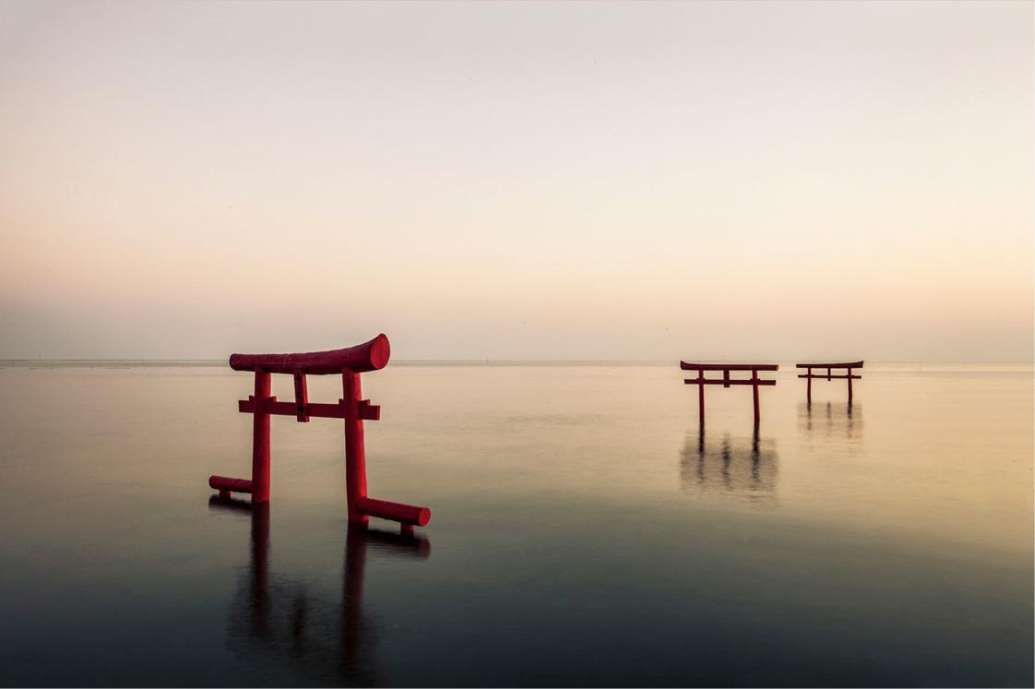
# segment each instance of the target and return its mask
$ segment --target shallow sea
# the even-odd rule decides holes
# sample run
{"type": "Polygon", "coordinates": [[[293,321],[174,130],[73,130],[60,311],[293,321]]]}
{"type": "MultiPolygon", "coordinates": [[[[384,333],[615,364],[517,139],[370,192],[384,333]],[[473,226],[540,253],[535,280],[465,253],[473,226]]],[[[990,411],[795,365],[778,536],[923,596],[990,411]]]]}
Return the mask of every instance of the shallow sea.
{"type": "MultiPolygon", "coordinates": [[[[381,420],[366,425],[370,496],[431,506],[432,523],[408,538],[390,523],[374,521],[366,534],[346,529],[341,421],[276,417],[272,423],[272,498],[268,511],[210,503],[209,474],[249,476],[252,417],[237,413],[237,401],[251,393],[251,377],[216,365],[5,365],[0,375],[0,685],[1029,685],[1033,683],[1033,379],[1031,366],[867,365],[848,409],[843,381],[816,382],[811,406],[792,367],[781,366],[776,387],[761,389],[761,431],[753,435],[750,388],[708,387],[706,431],[698,427],[696,391],[675,366],[589,365],[393,365],[363,377],[365,395],[381,407],[381,420]]],[[[334,402],[341,396],[338,377],[310,378],[310,399],[334,402]]],[[[291,378],[274,375],[274,395],[292,400],[291,378]]]]}

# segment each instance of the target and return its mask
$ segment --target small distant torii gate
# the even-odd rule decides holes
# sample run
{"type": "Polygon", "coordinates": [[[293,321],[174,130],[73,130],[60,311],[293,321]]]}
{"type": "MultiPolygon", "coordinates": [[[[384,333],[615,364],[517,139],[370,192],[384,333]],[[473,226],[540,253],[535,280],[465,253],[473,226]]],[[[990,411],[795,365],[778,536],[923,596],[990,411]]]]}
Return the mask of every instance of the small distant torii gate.
{"type": "Polygon", "coordinates": [[[697,384],[699,388],[699,417],[702,428],[705,420],[704,385],[722,385],[727,388],[733,385],[752,385],[753,391],[754,426],[758,428],[760,421],[759,396],[759,386],[771,386],[776,384],[776,380],[759,379],[757,371],[776,371],[780,367],[776,364],[714,364],[692,363],[680,361],[680,370],[697,371],[697,378],[689,378],[684,380],[684,384],[697,384]],[[751,371],[751,379],[731,379],[730,371],[751,371]],[[723,371],[723,379],[709,379],[704,376],[704,371],[723,371]]]}
{"type": "Polygon", "coordinates": [[[380,419],[380,407],[361,397],[360,373],[378,370],[386,366],[390,357],[390,342],[383,333],[358,346],[329,351],[288,354],[231,354],[229,361],[230,368],[240,371],[255,371],[254,394],[239,402],[239,412],[253,414],[253,451],[251,480],[211,475],[208,484],[226,499],[232,492],[249,493],[253,504],[267,503],[270,497],[270,415],[294,416],[298,422],[308,422],[311,417],[344,419],[346,474],[346,495],[349,520],[354,524],[366,524],[370,516],[396,521],[405,526],[424,526],[431,520],[430,508],[367,498],[363,421],[380,419]],[[312,403],[308,400],[306,375],[338,374],[342,375],[343,395],[337,404],[312,403]],[[271,373],[294,375],[295,402],[281,402],[271,395],[271,373]]]}
{"type": "Polygon", "coordinates": [[[795,368],[808,370],[806,374],[799,374],[798,378],[807,379],[807,402],[811,404],[812,398],[811,392],[813,379],[823,379],[829,381],[833,379],[847,379],[848,389],[848,404],[851,405],[853,400],[853,380],[861,379],[862,375],[854,375],[853,369],[863,368],[864,361],[844,363],[797,363],[795,368]],[[814,375],[811,369],[825,369],[827,375],[814,375]],[[845,369],[845,374],[832,374],[832,369],[845,369]]]}

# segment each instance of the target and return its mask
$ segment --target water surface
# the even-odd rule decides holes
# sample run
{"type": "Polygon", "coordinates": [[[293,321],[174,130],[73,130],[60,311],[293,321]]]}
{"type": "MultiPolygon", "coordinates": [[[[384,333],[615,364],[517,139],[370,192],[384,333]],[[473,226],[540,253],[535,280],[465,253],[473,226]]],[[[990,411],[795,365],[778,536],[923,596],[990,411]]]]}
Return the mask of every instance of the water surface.
{"type": "MultiPolygon", "coordinates": [[[[752,434],[750,389],[709,388],[707,429],[697,427],[696,394],[674,366],[402,366],[364,375],[365,394],[382,407],[382,420],[366,424],[370,495],[432,506],[432,524],[406,539],[389,522],[374,522],[372,533],[349,532],[345,518],[341,422],[278,417],[272,422],[273,498],[267,511],[210,503],[209,473],[246,476],[250,469],[250,416],[236,413],[236,400],[250,394],[251,377],[226,368],[182,365],[5,366],[0,377],[0,683],[23,685],[959,685],[1030,685],[1033,680],[1032,370],[1025,366],[867,366],[849,410],[842,383],[816,383],[811,407],[793,371],[784,366],[777,386],[763,389],[761,432],[752,434]]],[[[341,393],[336,377],[310,379],[313,401],[336,401],[341,393]]],[[[274,375],[274,394],[292,399],[291,378],[274,375]]]]}

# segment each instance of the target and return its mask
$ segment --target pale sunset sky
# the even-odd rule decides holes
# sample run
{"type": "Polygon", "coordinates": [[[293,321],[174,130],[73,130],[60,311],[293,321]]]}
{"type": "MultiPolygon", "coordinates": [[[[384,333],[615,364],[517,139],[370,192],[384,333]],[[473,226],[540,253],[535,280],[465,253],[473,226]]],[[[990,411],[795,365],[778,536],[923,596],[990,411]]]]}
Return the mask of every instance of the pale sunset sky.
{"type": "Polygon", "coordinates": [[[420,3],[1,2],[0,28],[0,358],[222,358],[233,351],[293,351],[340,347],[387,332],[396,359],[795,359],[809,357],[904,361],[1031,361],[1033,319],[1033,8],[1028,2],[420,3]]]}

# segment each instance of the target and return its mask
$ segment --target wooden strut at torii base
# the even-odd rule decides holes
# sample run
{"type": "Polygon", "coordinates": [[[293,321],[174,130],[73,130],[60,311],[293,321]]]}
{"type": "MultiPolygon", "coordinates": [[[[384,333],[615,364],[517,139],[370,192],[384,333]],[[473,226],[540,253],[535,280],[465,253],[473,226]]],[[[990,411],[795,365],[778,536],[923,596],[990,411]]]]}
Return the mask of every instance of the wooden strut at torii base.
{"type": "Polygon", "coordinates": [[[844,363],[796,363],[796,369],[807,369],[807,374],[798,374],[798,378],[807,379],[807,402],[811,404],[812,379],[823,379],[829,381],[833,379],[847,379],[848,389],[848,404],[851,405],[853,401],[853,390],[852,381],[861,379],[862,375],[855,375],[853,369],[863,368],[864,361],[844,363]],[[811,370],[815,369],[826,369],[826,374],[814,375],[811,370]],[[845,374],[832,374],[831,369],[845,369],[845,374]]]}
{"type": "Polygon", "coordinates": [[[239,412],[253,414],[252,480],[231,478],[214,475],[209,478],[210,487],[219,491],[221,497],[228,498],[231,492],[249,493],[253,504],[267,503],[270,497],[270,415],[294,416],[298,422],[308,422],[311,417],[344,419],[346,474],[346,495],[349,521],[354,524],[366,524],[370,516],[396,521],[405,526],[424,526],[431,520],[430,508],[367,498],[363,420],[379,420],[381,408],[361,398],[360,373],[378,370],[385,367],[390,357],[390,342],[383,333],[362,345],[330,351],[290,354],[231,354],[229,361],[230,368],[240,371],[255,371],[254,395],[239,402],[239,412]],[[342,375],[343,395],[337,404],[312,403],[308,400],[306,378],[308,374],[315,375],[338,374],[342,375]],[[271,373],[294,375],[295,402],[281,402],[271,395],[271,373]]]}
{"type": "Polygon", "coordinates": [[[758,428],[760,421],[759,394],[759,386],[771,386],[776,384],[775,380],[758,379],[758,371],[776,371],[780,367],[776,364],[714,364],[692,363],[680,361],[680,370],[697,371],[697,378],[684,379],[684,384],[696,384],[699,388],[699,416],[700,424],[703,428],[705,418],[704,385],[722,385],[727,388],[733,385],[752,385],[753,391],[754,426],[758,428]],[[751,379],[732,379],[730,375],[731,371],[751,371],[751,379]],[[723,379],[711,379],[704,376],[705,371],[723,371],[723,379]]]}

